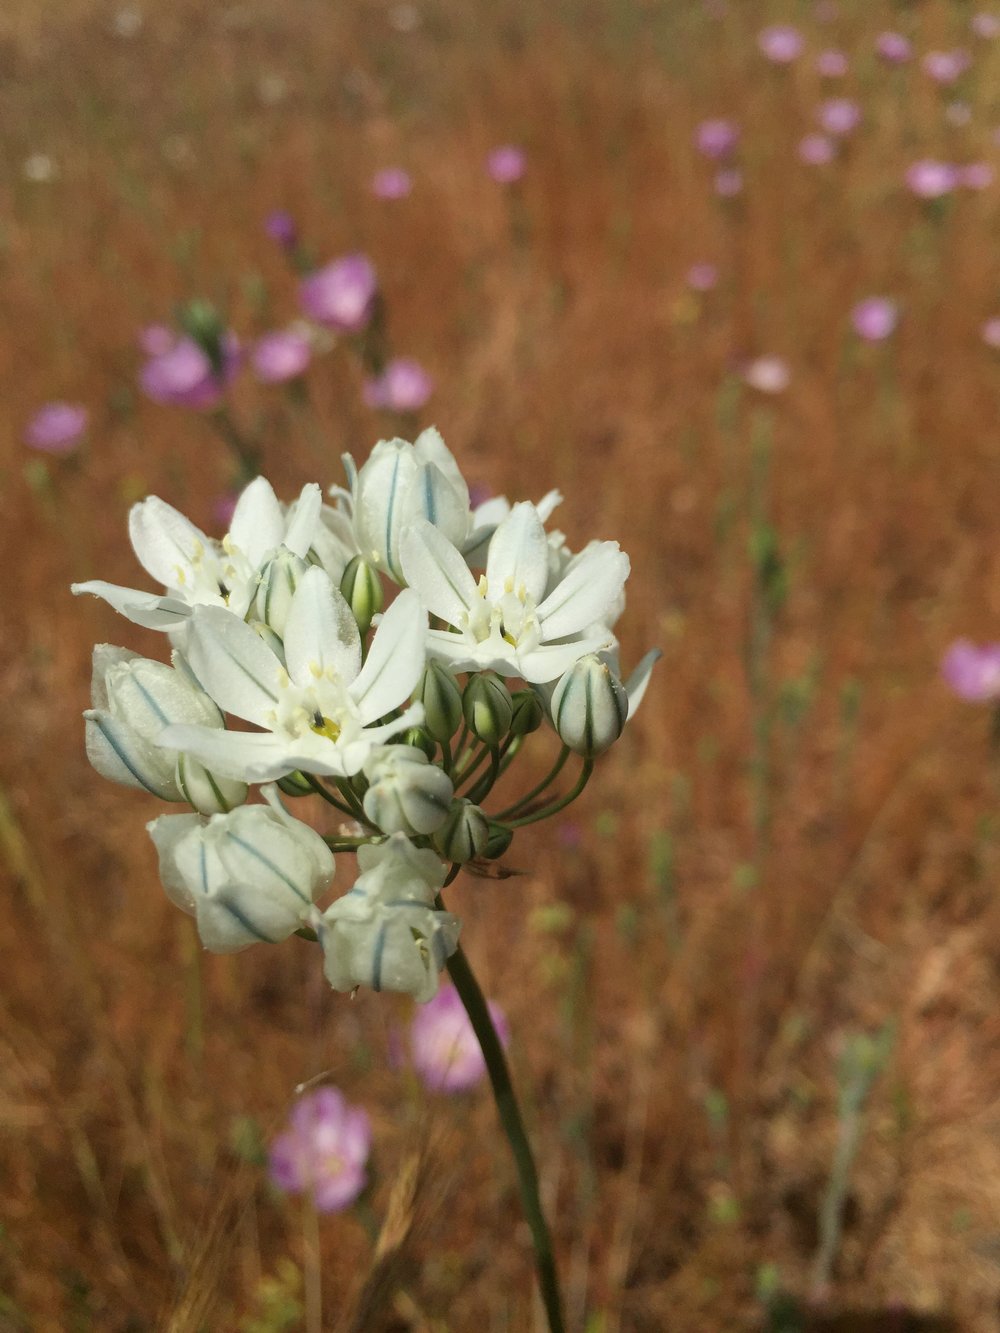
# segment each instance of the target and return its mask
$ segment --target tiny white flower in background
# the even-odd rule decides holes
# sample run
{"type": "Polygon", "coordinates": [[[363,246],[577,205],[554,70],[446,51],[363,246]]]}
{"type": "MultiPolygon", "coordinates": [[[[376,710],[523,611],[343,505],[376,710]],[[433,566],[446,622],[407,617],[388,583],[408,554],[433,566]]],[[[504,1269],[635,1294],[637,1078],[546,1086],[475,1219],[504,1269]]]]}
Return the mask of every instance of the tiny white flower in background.
{"type": "Polygon", "coordinates": [[[94,768],[107,779],[150,792],[168,801],[188,801],[204,814],[228,810],[246,800],[246,784],[215,777],[194,760],[157,744],[160,734],[171,724],[187,724],[222,730],[225,722],[216,704],[182,670],[111,645],[96,645],[93,655],[92,708],[84,712],[87,754],[94,768]]]}
{"type": "Polygon", "coordinates": [[[115,12],[110,21],[110,29],[114,35],[125,40],[133,38],[139,33],[143,25],[143,14],[137,7],[125,6],[115,12]]]}
{"type": "Polygon", "coordinates": [[[313,920],[324,954],[324,972],[333,989],[348,991],[359,985],[409,993],[419,1002],[426,1002],[437,992],[440,972],[457,945],[461,922],[453,914],[434,909],[434,900],[446,877],[446,865],[429,849],[418,849],[400,832],[381,843],[361,846],[357,857],[361,873],[351,890],[313,920]]]}
{"type": "Polygon", "coordinates": [[[416,520],[403,536],[399,550],[407,583],[418,593],[428,609],[455,629],[428,631],[428,653],[447,662],[455,671],[488,669],[536,683],[554,680],[582,656],[609,646],[613,637],[602,623],[620,597],[629,571],[629,561],[616,542],[594,542],[553,586],[549,587],[550,549],[540,514],[534,504],[521,502],[500,523],[490,542],[485,573],[477,582],[458,549],[428,522],[416,520]]]}
{"type": "Polygon", "coordinates": [[[197,815],[166,815],[146,825],[159,854],[161,880],[171,901],[196,918],[199,933],[206,948],[214,952],[236,952],[258,942],[281,942],[304,924],[311,912],[314,899],[332,882],[335,859],[323,839],[311,828],[287,815],[272,792],[266,794],[275,804],[247,806],[206,819],[197,815]]]}
{"type": "Polygon", "coordinates": [[[430,763],[426,754],[415,747],[400,744],[376,747],[365,763],[363,771],[370,784],[363,801],[364,809],[370,820],[385,833],[429,835],[439,828],[447,818],[453,795],[453,783],[441,767],[430,763]]]}
{"type": "Polygon", "coordinates": [[[135,554],[146,572],[166,589],[165,594],[150,593],[97,580],[71,585],[75,594],[90,593],[101,598],[133,622],[150,629],[167,631],[183,629],[196,606],[218,606],[244,617],[257,591],[258,574],[265,560],[283,546],[304,560],[317,540],[322,541],[322,494],[315,482],[305,486],[297,500],[284,510],[269,483],[262,476],[250,484],[238,498],[228,535],[220,541],[213,540],[170,505],[154,496],[132,507],[129,516],[129,533],[135,554]]]}
{"type": "Polygon", "coordinates": [[[22,171],[25,179],[33,183],[49,183],[55,180],[59,173],[59,168],[52,157],[44,153],[34,153],[24,160],[22,171]]]}
{"type": "Polygon", "coordinates": [[[186,647],[187,658],[198,681],[223,710],[265,729],[257,732],[220,731],[198,726],[173,726],[161,735],[160,743],[188,752],[214,771],[249,782],[270,781],[297,770],[322,775],[351,776],[360,771],[372,749],[423,720],[423,705],[413,704],[390,721],[376,725],[411,697],[425,663],[426,615],[416,595],[404,589],[381,618],[363,665],[359,630],[347,603],[322,569],[312,566],[302,577],[291,599],[284,630],[282,661],[252,627],[219,607],[201,607],[191,618],[186,647]]]}

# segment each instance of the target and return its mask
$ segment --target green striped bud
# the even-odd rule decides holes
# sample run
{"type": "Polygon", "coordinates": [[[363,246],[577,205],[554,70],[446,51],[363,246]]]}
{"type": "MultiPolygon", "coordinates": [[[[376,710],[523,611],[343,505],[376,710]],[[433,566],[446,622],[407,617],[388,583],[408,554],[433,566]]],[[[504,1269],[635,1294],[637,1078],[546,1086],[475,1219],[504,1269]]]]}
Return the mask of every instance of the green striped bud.
{"type": "Polygon", "coordinates": [[[563,743],[576,753],[586,757],[598,755],[611,746],[621,735],[629,710],[629,700],[623,684],[605,663],[595,654],[588,654],[580,659],[561,677],[552,694],[550,708],[552,722],[563,743]]]}
{"type": "Polygon", "coordinates": [[[471,676],[464,691],[462,703],[465,720],[472,734],[492,749],[496,749],[510,730],[513,713],[513,706],[510,693],[502,679],[494,672],[484,671],[471,676]]]}
{"type": "Polygon", "coordinates": [[[446,743],[454,734],[462,721],[462,692],[453,672],[442,663],[432,660],[427,665],[416,690],[415,699],[423,703],[425,712],[425,729],[437,742],[446,743]]]}
{"type": "Polygon", "coordinates": [[[530,690],[521,690],[512,695],[513,712],[510,731],[513,736],[525,736],[537,730],[544,720],[544,711],[535,693],[530,690]]]}
{"type": "Polygon", "coordinates": [[[252,606],[252,613],[257,621],[265,625],[279,637],[283,638],[288,614],[293,596],[303,574],[309,567],[305,559],[282,547],[264,565],[258,577],[258,585],[252,606]]]}
{"type": "Polygon", "coordinates": [[[355,556],[348,562],[340,583],[340,590],[351,609],[363,639],[371,626],[373,618],[381,611],[384,603],[384,594],[381,579],[376,569],[361,556],[355,556]]]}
{"type": "Polygon", "coordinates": [[[433,845],[442,856],[453,863],[463,864],[484,853],[490,839],[490,824],[488,818],[480,808],[465,798],[458,798],[453,801],[446,820],[433,836],[433,845]]]}

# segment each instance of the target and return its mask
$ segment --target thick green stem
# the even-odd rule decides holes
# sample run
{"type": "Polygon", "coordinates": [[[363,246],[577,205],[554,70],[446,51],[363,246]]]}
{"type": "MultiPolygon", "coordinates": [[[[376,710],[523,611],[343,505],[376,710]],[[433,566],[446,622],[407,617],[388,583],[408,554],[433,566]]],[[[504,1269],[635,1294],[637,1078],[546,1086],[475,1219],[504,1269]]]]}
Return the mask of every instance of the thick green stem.
{"type": "Polygon", "coordinates": [[[540,1198],[537,1171],[501,1042],[489,1012],[489,1008],[464,952],[459,947],[448,962],[448,971],[467,1013],[484,1056],[500,1120],[511,1147],[517,1171],[523,1210],[531,1232],[537,1276],[550,1333],[564,1333],[560,1293],[553,1249],[540,1198]]]}

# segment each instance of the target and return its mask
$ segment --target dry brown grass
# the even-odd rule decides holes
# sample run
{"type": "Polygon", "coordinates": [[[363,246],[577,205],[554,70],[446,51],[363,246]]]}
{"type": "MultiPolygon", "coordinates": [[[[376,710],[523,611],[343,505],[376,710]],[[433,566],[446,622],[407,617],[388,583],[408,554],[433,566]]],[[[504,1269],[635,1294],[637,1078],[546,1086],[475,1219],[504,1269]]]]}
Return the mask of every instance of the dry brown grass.
{"type": "MultiPolygon", "coordinates": [[[[374,1212],[396,1211],[399,1259],[365,1328],[433,1330],[532,1328],[529,1256],[510,1169],[485,1092],[461,1107],[431,1102],[386,1067],[387,1030],[407,1012],[386,998],[330,996],[304,942],[229,959],[205,956],[158,888],[143,798],[105,785],[86,766],[80,728],[93,640],[144,641],[98,603],[69,600],[72,578],[133,579],[123,520],[132,498],[154,490],[205,524],[230,466],[198,421],[133,400],[134,329],[197,290],[229,299],[238,325],[260,327],[244,278],[260,274],[279,314],[293,310],[292,285],[258,227],[269,207],[289,206],[324,256],[363,246],[383,274],[395,344],[425,360],[440,383],[431,413],[470,476],[516,495],[562,486],[569,539],[617,535],[634,558],[625,659],[658,641],[666,652],[646,705],[581,805],[582,846],[567,852],[547,828],[521,834],[509,860],[530,870],[523,880],[458,882],[468,950],[510,1017],[576,1328],[684,1331],[763,1327],[754,1279],[766,1263],[803,1297],[836,1133],[835,1055],[848,1034],[896,1021],[895,1053],[872,1098],[835,1275],[833,1311],[909,1309],[935,1326],[990,1331],[1000,1312],[1000,914],[995,770],[985,714],[952,700],[935,678],[941,650],[958,631],[990,638],[999,619],[997,366],[977,337],[995,302],[996,191],[960,197],[938,228],[898,188],[907,156],[983,151],[1000,54],[980,51],[973,125],[950,132],[916,72],[907,97],[870,66],[851,79],[869,118],[845,165],[811,176],[790,153],[819,88],[806,63],[785,77],[760,67],[751,33],[779,8],[737,1],[722,28],[691,5],[428,1],[418,33],[394,33],[382,4],[149,5],[145,29],[130,43],[108,35],[108,5],[6,2],[0,23],[2,281],[0,538],[8,574],[3,597],[0,841],[8,871],[0,1001],[0,1329],[237,1329],[287,1256],[304,1257],[300,1213],[272,1195],[233,1137],[241,1117],[271,1133],[299,1082],[325,1069],[374,1115],[380,1179],[374,1212]],[[815,672],[803,721],[774,731],[772,829],[756,886],[748,764],[753,720],[744,662],[751,579],[747,551],[752,404],[721,388],[736,357],[777,350],[793,365],[793,388],[775,403],[769,505],[791,572],[767,667],[772,690],[815,672]],[[95,405],[93,441],[81,460],[30,475],[19,431],[34,406],[56,395],[95,405]],[[747,195],[724,216],[689,145],[700,116],[729,111],[746,124],[747,195]],[[505,197],[482,176],[484,151],[507,137],[526,143],[528,245],[511,246],[505,197]],[[882,289],[902,296],[906,318],[891,347],[848,354],[844,320],[852,299],[882,289]],[[372,169],[399,159],[418,182],[403,205],[377,204],[364,188],[372,169]],[[684,294],[683,272],[703,256],[720,261],[724,285],[702,303],[684,294]],[[19,164],[33,151],[51,152],[62,173],[49,187],[24,182],[19,164]],[[649,847],[666,830],[673,840],[670,885],[650,872],[649,847]],[[264,107],[255,89],[268,72],[287,79],[287,99],[264,107]],[[536,910],[558,901],[573,909],[558,931],[536,910]],[[843,695],[857,681],[857,728],[844,723],[843,695]]],[[[337,1217],[322,1222],[322,1282],[330,1327],[362,1303],[372,1251],[360,1225],[337,1217]]],[[[314,375],[335,478],[340,449],[367,450],[383,425],[360,406],[352,372],[334,361],[314,375]]],[[[316,467],[300,432],[273,433],[266,471],[287,494],[316,467]]],[[[930,0],[913,10],[924,48],[957,41],[965,6],[930,0]]],[[[845,2],[836,40],[859,52],[899,11],[845,2]]]]}

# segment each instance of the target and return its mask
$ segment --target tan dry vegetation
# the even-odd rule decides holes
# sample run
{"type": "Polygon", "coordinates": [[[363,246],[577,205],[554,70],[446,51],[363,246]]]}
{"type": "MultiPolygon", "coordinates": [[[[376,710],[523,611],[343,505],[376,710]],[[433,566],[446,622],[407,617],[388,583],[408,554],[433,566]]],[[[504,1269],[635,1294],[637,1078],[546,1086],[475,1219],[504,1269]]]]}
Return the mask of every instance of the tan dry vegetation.
{"type": "MultiPolygon", "coordinates": [[[[252,295],[264,282],[276,321],[294,312],[294,287],[259,228],[269,207],[290,207],[320,256],[364,247],[383,275],[394,345],[423,359],[439,382],[431,413],[470,477],[517,496],[561,486],[569,541],[616,535],[634,559],[624,659],[657,642],[666,652],[646,704],[579,807],[580,846],[564,847],[550,825],[521,834],[508,858],[525,877],[455,885],[468,951],[508,1013],[563,1265],[572,1328],[692,1331],[765,1327],[754,1281],[766,1263],[803,1299],[836,1136],[836,1055],[851,1034],[896,1023],[894,1052],[871,1097],[828,1309],[815,1327],[996,1329],[1000,1307],[1000,1097],[997,767],[986,713],[953,700],[936,678],[941,651],[958,632],[989,639],[1000,619],[998,366],[977,335],[995,300],[996,191],[959,197],[937,223],[899,188],[911,156],[985,152],[1000,54],[979,50],[972,125],[949,131],[919,74],[889,78],[861,53],[848,85],[866,105],[866,126],[837,167],[811,174],[792,152],[820,88],[807,62],[784,74],[761,67],[751,35],[778,7],[739,3],[720,25],[693,4],[425,4],[417,32],[394,31],[385,4],[152,4],[132,41],[109,33],[110,6],[6,4],[0,24],[2,294],[0,539],[4,555],[0,836],[8,868],[0,1002],[0,1328],[234,1330],[260,1305],[264,1280],[304,1257],[300,1214],[237,1149],[241,1122],[272,1133],[299,1082],[324,1071],[373,1113],[378,1153],[375,1219],[391,1214],[399,1250],[363,1326],[403,1331],[531,1328],[530,1259],[510,1168],[485,1091],[460,1106],[428,1099],[387,1066],[388,1033],[409,1011],[388,997],[330,995],[307,943],[212,958],[161,893],[143,823],[160,811],[87,768],[80,727],[94,639],[163,647],[67,589],[72,579],[136,577],[123,532],[128,503],[152,490],[207,525],[230,466],[201,421],[136,400],[134,330],[197,291],[227,300],[241,330],[265,327],[252,295]],[[800,722],[776,722],[771,753],[772,829],[754,885],[748,676],[750,436],[766,412],[773,435],[768,504],[790,575],[767,662],[771,694],[811,677],[800,722]],[[32,470],[19,434],[35,405],[61,395],[93,406],[92,440],[81,458],[32,470]],[[744,121],[747,193],[723,212],[689,143],[698,118],[728,112],[744,121]],[[844,330],[852,300],[885,289],[905,304],[900,335],[884,348],[852,348],[844,330]],[[508,199],[481,171],[486,149],[507,138],[525,143],[531,164],[519,199],[528,242],[512,242],[508,199]],[[792,388],[768,404],[737,393],[731,371],[741,357],[767,351],[789,359],[792,388]],[[397,160],[415,175],[412,198],[391,206],[368,196],[370,172],[397,160]],[[686,266],[703,257],[720,263],[721,288],[702,300],[684,290],[686,266]],[[31,152],[51,153],[61,174],[49,185],[25,182],[20,165],[31,152]],[[665,831],[674,855],[669,885],[649,865],[665,831]],[[277,105],[261,103],[261,77],[285,80],[277,105]],[[570,905],[558,929],[542,908],[570,905]]],[[[341,448],[362,454],[386,427],[359,404],[357,377],[335,356],[312,372],[334,480],[341,448]]],[[[360,1224],[340,1216],[322,1221],[322,1279],[329,1327],[348,1326],[373,1254],[360,1224]]],[[[317,467],[300,425],[244,385],[236,409],[274,413],[265,469],[286,495],[317,467]]],[[[810,43],[862,53],[900,11],[848,3],[834,30],[808,24],[810,43]]],[[[911,18],[922,48],[960,41],[965,7],[927,0],[911,18]]]]}

